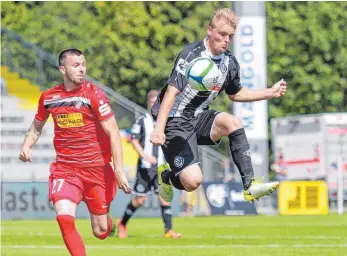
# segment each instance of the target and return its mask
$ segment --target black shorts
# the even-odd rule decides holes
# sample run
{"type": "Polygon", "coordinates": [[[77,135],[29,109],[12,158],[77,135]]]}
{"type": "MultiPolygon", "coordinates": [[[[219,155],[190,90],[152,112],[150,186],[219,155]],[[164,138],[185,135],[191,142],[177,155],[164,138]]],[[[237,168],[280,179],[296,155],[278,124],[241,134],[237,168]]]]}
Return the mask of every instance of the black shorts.
{"type": "Polygon", "coordinates": [[[195,117],[191,118],[181,117],[169,118],[165,131],[166,137],[166,142],[162,147],[166,160],[176,175],[186,167],[190,165],[200,163],[198,152],[198,145],[216,145],[221,141],[213,141],[210,135],[215,118],[220,112],[213,110],[207,110],[195,117]]]}
{"type": "Polygon", "coordinates": [[[147,194],[154,193],[158,193],[158,176],[157,172],[150,171],[147,169],[142,168],[138,168],[137,173],[136,179],[133,190],[133,194],[135,194],[141,196],[146,196],[147,194]]]}

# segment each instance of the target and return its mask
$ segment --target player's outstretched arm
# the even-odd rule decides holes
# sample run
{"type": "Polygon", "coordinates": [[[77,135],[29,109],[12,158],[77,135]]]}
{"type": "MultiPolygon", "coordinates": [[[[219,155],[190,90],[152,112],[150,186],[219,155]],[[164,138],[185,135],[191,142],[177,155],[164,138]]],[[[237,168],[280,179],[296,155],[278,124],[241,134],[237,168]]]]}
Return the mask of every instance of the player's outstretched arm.
{"type": "Polygon", "coordinates": [[[46,122],[46,120],[42,122],[39,121],[35,119],[34,120],[32,124],[25,135],[23,144],[22,144],[20,153],[19,158],[21,161],[26,162],[28,161],[31,162],[31,148],[38,140],[42,132],[42,130],[46,122]]]}
{"type": "Polygon", "coordinates": [[[166,91],[158,113],[157,121],[153,131],[151,135],[150,140],[153,144],[159,145],[163,145],[165,142],[165,133],[164,133],[167,120],[170,112],[175,101],[176,96],[181,92],[176,88],[170,85],[168,85],[167,91],[166,91]]]}
{"type": "Polygon", "coordinates": [[[262,100],[266,100],[274,98],[283,97],[286,93],[287,88],[287,84],[283,79],[278,82],[274,84],[271,88],[259,89],[254,89],[254,90],[243,87],[239,91],[239,92],[233,95],[228,95],[229,99],[235,102],[249,102],[262,100]]]}
{"type": "Polygon", "coordinates": [[[114,169],[116,180],[118,187],[128,194],[131,193],[132,189],[129,185],[123,169],[123,154],[121,138],[118,125],[116,120],[114,116],[113,116],[102,122],[101,123],[102,126],[107,135],[109,136],[110,140],[114,169]]]}

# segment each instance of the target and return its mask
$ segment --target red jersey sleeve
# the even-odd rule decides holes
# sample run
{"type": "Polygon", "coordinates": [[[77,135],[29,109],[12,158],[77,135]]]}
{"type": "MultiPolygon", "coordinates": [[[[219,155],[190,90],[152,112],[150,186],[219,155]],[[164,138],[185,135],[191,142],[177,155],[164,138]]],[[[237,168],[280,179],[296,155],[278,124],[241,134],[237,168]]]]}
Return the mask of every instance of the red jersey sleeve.
{"type": "Polygon", "coordinates": [[[102,121],[107,119],[114,115],[106,93],[102,90],[98,88],[99,89],[96,89],[91,98],[91,106],[99,121],[102,121]]]}
{"type": "Polygon", "coordinates": [[[41,122],[46,120],[49,116],[50,112],[45,109],[44,102],[44,94],[42,93],[40,97],[38,105],[38,109],[35,116],[35,119],[41,122]]]}

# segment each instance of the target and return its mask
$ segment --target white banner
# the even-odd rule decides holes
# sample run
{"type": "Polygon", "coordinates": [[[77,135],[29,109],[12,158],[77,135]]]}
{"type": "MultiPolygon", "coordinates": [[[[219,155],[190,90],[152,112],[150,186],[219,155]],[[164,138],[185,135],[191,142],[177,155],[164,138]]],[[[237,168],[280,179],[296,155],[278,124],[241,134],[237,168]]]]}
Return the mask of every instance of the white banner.
{"type": "MultiPolygon", "coordinates": [[[[267,87],[266,48],[266,30],[265,17],[257,16],[241,16],[233,41],[234,53],[240,65],[240,73],[242,86],[252,89],[262,89],[267,87]]],[[[268,136],[268,125],[267,121],[268,117],[267,101],[250,102],[246,102],[242,103],[238,102],[233,104],[233,109],[234,115],[240,117],[243,123],[248,139],[267,140],[268,136]]]]}

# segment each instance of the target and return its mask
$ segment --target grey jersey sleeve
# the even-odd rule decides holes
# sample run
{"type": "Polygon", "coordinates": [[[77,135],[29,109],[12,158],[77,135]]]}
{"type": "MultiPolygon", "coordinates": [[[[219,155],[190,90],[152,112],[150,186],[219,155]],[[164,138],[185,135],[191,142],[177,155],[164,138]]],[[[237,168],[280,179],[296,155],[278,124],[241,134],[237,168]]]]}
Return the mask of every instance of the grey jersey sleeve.
{"type": "Polygon", "coordinates": [[[144,116],[139,116],[136,121],[133,125],[131,131],[131,135],[132,139],[136,139],[140,141],[141,141],[142,138],[144,134],[144,116]]]}
{"type": "Polygon", "coordinates": [[[185,48],[180,53],[177,57],[173,68],[170,76],[167,82],[167,84],[171,85],[178,89],[178,90],[182,92],[187,84],[187,81],[185,75],[186,70],[190,60],[189,61],[190,54],[191,56],[191,51],[185,48]]]}
{"type": "Polygon", "coordinates": [[[229,64],[229,70],[227,79],[228,81],[225,91],[228,95],[232,95],[236,94],[241,90],[242,86],[240,82],[240,66],[238,62],[234,56],[231,60],[231,61],[229,64]]]}

